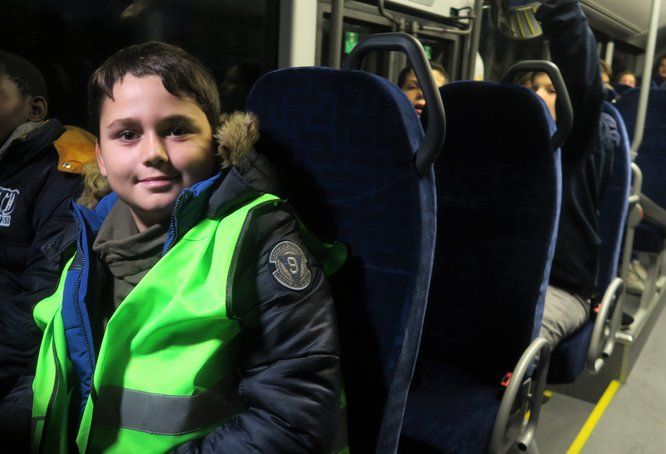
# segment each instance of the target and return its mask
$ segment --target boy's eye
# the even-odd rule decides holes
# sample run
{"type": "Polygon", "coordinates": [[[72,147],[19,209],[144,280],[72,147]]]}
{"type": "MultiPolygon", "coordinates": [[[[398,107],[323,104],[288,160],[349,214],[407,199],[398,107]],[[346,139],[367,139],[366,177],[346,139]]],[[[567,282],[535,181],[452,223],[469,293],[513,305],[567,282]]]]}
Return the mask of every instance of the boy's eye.
{"type": "Polygon", "coordinates": [[[135,131],[129,130],[124,130],[119,133],[118,136],[121,140],[127,141],[131,141],[137,139],[138,135],[135,131]]]}
{"type": "Polygon", "coordinates": [[[167,135],[172,136],[182,136],[188,134],[189,132],[186,128],[177,126],[173,126],[175,127],[170,127],[167,131],[167,135]]]}

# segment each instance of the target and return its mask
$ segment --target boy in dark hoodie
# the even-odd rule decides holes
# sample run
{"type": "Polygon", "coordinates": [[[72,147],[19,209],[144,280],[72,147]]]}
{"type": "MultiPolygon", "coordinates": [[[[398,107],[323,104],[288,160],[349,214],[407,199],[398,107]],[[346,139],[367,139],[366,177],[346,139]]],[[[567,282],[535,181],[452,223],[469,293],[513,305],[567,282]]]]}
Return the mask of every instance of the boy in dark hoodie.
{"type": "Polygon", "coordinates": [[[331,452],[336,446],[340,395],[339,354],[332,299],[322,268],[308,247],[327,248],[307,234],[287,206],[274,195],[264,160],[251,149],[258,136],[256,120],[250,115],[238,115],[219,126],[220,103],[214,79],[196,59],[178,47],[160,43],[147,43],[128,47],[113,55],[93,74],[89,86],[91,118],[100,129],[96,152],[100,175],[90,172],[86,179],[91,184],[82,204],[72,207],[77,226],[64,257],[67,261],[57,292],[37,305],[34,316],[44,333],[34,385],[33,448],[53,452],[101,452],[331,452]],[[107,181],[112,192],[97,201],[104,188],[98,182],[107,181]]]}
{"type": "MultiPolygon", "coordinates": [[[[546,299],[540,336],[545,337],[553,348],[583,325],[589,316],[591,300],[597,297],[599,290],[597,286],[598,258],[600,241],[597,214],[611,169],[615,122],[609,115],[602,115],[603,91],[595,39],[578,0],[545,0],[539,7],[536,15],[548,40],[553,61],[560,69],[571,99],[574,116],[573,128],[562,148],[562,205],[556,247],[546,299]]],[[[532,78],[533,89],[546,103],[552,115],[556,117],[555,104],[557,95],[548,75],[537,72],[532,78]]]]}
{"type": "Polygon", "coordinates": [[[63,125],[56,119],[47,120],[48,106],[46,84],[42,75],[34,65],[18,55],[0,51],[0,432],[4,440],[27,435],[31,401],[23,399],[30,387],[39,340],[41,336],[32,318],[32,311],[36,303],[54,291],[56,286],[61,264],[49,254],[49,246],[58,234],[74,223],[67,212],[70,200],[78,197],[82,188],[82,165],[94,159],[94,136],[80,129],[63,125]]]}

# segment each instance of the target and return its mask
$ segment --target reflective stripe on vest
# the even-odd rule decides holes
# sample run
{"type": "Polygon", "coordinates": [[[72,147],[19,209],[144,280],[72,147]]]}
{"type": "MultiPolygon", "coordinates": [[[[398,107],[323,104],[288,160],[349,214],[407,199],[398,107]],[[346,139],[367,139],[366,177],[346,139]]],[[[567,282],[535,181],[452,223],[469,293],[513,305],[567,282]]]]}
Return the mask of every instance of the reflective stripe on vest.
{"type": "Polygon", "coordinates": [[[233,415],[245,410],[245,405],[238,399],[229,398],[234,395],[237,383],[228,378],[200,394],[189,396],[178,396],[150,393],[113,386],[102,387],[95,405],[95,422],[100,425],[111,426],[162,435],[176,435],[190,432],[219,423],[219,414],[233,415]]]}
{"type": "MultiPolygon", "coordinates": [[[[233,253],[248,212],[260,204],[277,202],[276,196],[263,195],[222,219],[204,219],[187,233],[146,275],[130,293],[108,321],[100,348],[91,393],[86,404],[76,440],[80,452],[167,452],[190,440],[201,438],[243,408],[237,396],[235,378],[237,321],[228,318],[226,312],[226,284],[233,253]]],[[[67,347],[60,309],[63,296],[65,270],[56,294],[39,303],[34,313],[38,325],[46,327],[39,355],[36,376],[33,386],[35,397],[33,405],[33,450],[67,453],[74,440],[68,440],[68,419],[71,397],[73,368],[67,357],[67,347]]]]}

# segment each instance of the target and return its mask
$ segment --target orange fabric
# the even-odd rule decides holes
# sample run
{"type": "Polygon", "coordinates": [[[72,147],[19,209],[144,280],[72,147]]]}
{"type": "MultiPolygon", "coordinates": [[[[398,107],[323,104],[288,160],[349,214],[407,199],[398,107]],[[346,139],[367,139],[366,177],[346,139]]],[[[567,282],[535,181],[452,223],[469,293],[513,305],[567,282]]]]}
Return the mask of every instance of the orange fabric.
{"type": "Polygon", "coordinates": [[[84,165],[95,161],[95,149],[96,137],[90,133],[80,128],[72,126],[66,125],[66,130],[53,144],[59,154],[58,170],[70,173],[82,173],[84,165]]]}

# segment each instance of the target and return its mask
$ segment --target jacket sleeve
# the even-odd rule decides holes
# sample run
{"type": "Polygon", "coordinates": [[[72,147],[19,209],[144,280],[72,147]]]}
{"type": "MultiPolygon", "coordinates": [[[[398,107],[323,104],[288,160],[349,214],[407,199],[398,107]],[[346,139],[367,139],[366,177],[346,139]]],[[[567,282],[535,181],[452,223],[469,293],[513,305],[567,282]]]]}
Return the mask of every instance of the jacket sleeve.
{"type": "Polygon", "coordinates": [[[239,262],[238,285],[248,288],[254,287],[255,295],[244,295],[244,300],[253,297],[257,305],[243,308],[241,318],[242,351],[238,365],[241,377],[238,389],[240,397],[246,406],[245,411],[232,417],[223,425],[203,439],[188,443],[178,448],[176,453],[226,453],[230,452],[293,453],[331,452],[337,432],[339,409],[340,375],[338,339],[332,297],[322,270],[304,244],[293,217],[285,211],[262,214],[254,223],[255,228],[241,250],[248,263],[239,262]],[[281,275],[276,265],[280,260],[279,245],[288,245],[292,252],[300,250],[305,261],[300,280],[290,281],[283,267],[281,275]],[[252,280],[256,282],[255,287],[241,284],[252,280]],[[304,289],[296,290],[306,284],[304,289]]]}
{"type": "Polygon", "coordinates": [[[538,8],[537,17],[541,23],[544,33],[550,44],[550,49],[553,62],[559,67],[571,99],[574,116],[573,128],[562,153],[590,150],[589,141],[598,131],[603,99],[603,90],[596,47],[596,42],[585,15],[582,10],[578,0],[547,0],[538,8]]]}
{"type": "Polygon", "coordinates": [[[32,220],[32,227],[35,233],[35,237],[27,252],[27,267],[14,281],[15,285],[0,290],[0,395],[4,395],[14,383],[20,375],[30,374],[42,335],[32,318],[32,311],[37,302],[51,294],[57,285],[61,264],[57,261],[47,259],[44,249],[49,241],[71,224],[73,220],[68,211],[69,202],[80,193],[82,183],[81,176],[57,171],[54,166],[36,196],[32,220]]]}

